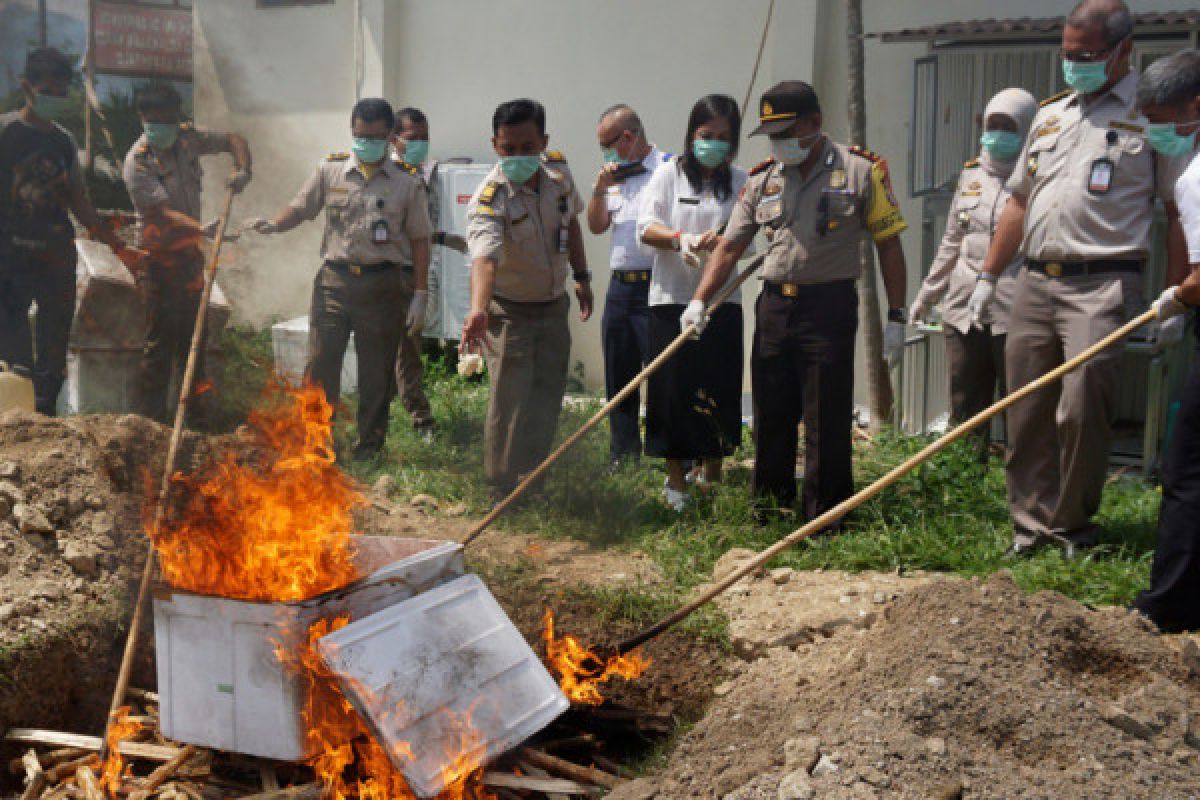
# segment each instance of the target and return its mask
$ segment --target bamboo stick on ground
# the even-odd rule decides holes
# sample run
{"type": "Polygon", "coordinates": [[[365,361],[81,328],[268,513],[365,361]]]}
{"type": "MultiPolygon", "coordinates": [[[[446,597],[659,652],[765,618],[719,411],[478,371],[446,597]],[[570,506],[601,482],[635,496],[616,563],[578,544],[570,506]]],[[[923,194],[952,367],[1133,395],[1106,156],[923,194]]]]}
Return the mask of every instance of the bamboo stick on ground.
{"type": "MultiPolygon", "coordinates": [[[[85,750],[74,747],[64,747],[42,754],[38,754],[34,751],[40,765],[44,769],[48,769],[64,761],[79,757],[84,754],[85,750]]],[[[9,765],[10,771],[14,774],[20,775],[25,771],[24,756],[11,760],[9,765]]]]}
{"type": "Polygon", "coordinates": [[[96,753],[89,753],[78,758],[60,763],[47,771],[47,779],[50,784],[57,784],[69,776],[76,774],[79,768],[85,766],[95,769],[99,769],[102,763],[96,753]]]}
{"type": "Polygon", "coordinates": [[[37,800],[42,794],[48,783],[46,775],[35,751],[30,748],[21,759],[25,773],[25,788],[19,800],[37,800]]]}
{"type": "Polygon", "coordinates": [[[529,747],[520,747],[517,752],[517,757],[553,774],[562,776],[575,781],[597,785],[609,789],[615,788],[621,783],[620,779],[594,767],[584,767],[529,747]]]}
{"type": "Polygon", "coordinates": [[[175,756],[169,761],[157,768],[148,776],[143,785],[129,795],[129,800],[145,800],[176,773],[183,764],[196,754],[197,748],[193,745],[187,745],[175,756]]]}
{"type": "Polygon", "coordinates": [[[78,785],[82,792],[85,800],[107,800],[104,793],[101,789],[94,772],[87,766],[80,766],[76,773],[76,778],[78,785]]]}

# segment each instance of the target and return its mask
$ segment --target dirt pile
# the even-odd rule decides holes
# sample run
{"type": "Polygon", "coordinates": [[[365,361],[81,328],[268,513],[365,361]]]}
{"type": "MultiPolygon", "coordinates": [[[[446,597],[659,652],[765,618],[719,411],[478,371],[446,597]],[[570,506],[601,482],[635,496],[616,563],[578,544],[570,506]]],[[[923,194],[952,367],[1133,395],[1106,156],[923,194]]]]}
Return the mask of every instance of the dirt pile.
{"type": "MultiPolygon", "coordinates": [[[[736,676],[716,690],[719,697],[703,720],[685,737],[662,773],[637,781],[611,794],[613,800],[636,798],[753,798],[994,797],[1068,797],[1157,798],[1196,796],[1200,789],[1200,692],[1194,645],[1157,636],[1135,615],[1120,610],[1092,611],[1054,592],[1024,596],[1006,573],[983,582],[947,579],[914,586],[882,604],[877,619],[833,628],[828,637],[798,638],[790,646],[773,646],[740,667],[736,676]]],[[[758,594],[786,591],[768,574],[755,582],[758,594]]]]}

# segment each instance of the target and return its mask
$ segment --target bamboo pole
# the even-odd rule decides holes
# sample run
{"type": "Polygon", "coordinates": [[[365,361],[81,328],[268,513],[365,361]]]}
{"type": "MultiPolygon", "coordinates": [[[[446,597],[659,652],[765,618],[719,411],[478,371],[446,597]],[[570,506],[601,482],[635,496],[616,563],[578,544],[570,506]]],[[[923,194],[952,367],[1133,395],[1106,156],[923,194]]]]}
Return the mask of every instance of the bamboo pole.
{"type": "Polygon", "coordinates": [[[1048,386],[1122,340],[1134,331],[1157,318],[1156,310],[1150,309],[1068,361],[998,401],[933,442],[864,489],[813,519],[753,558],[746,561],[698,597],[644,630],[616,645],[618,654],[626,653],[667,630],[716,597],[747,575],[759,569],[772,558],[815,533],[835,523],[847,514],[878,495],[906,474],[992,418],[1028,396],[1048,386]]]}
{"type": "MultiPolygon", "coordinates": [[[[164,521],[171,481],[183,434],[183,427],[194,380],[199,351],[203,345],[207,310],[216,276],[220,252],[225,236],[235,192],[231,187],[226,192],[217,229],[204,275],[204,284],[193,330],[191,344],[180,386],[174,421],[159,488],[157,505],[151,531],[155,531],[164,521]]],[[[114,691],[102,739],[101,759],[106,761],[108,754],[108,735],[119,708],[123,705],[126,692],[155,564],[155,552],[152,540],[148,547],[143,571],[114,691]]]]}
{"type": "MultiPolygon", "coordinates": [[[[471,530],[460,543],[465,548],[476,539],[564,454],[611,413],[618,406],[635,393],[646,380],[687,343],[695,332],[695,325],[689,325],[652,361],[619,392],[533,470],[471,530]]],[[[713,298],[705,312],[708,317],[738,289],[761,265],[765,259],[765,253],[754,258],[738,276],[713,298]]]]}

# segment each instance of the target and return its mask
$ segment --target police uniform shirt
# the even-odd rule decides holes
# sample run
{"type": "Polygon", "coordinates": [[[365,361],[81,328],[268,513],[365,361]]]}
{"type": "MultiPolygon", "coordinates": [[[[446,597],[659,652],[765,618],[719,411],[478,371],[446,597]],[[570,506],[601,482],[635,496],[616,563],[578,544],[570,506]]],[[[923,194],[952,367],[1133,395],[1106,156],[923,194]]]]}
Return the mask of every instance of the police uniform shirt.
{"type": "Polygon", "coordinates": [[[1188,166],[1175,184],[1175,196],[1187,245],[1189,263],[1194,266],[1200,264],[1200,157],[1193,157],[1188,166]]]}
{"type": "Polygon", "coordinates": [[[1027,198],[1023,248],[1030,259],[1075,261],[1114,258],[1146,258],[1151,252],[1152,203],[1156,190],[1166,203],[1173,199],[1172,182],[1182,169],[1179,160],[1156,155],[1145,137],[1147,121],[1136,108],[1137,74],[1130,72],[1103,95],[1086,104],[1078,93],[1070,92],[1044,102],[1035,117],[1029,135],[1008,186],[1013,193],[1027,198]]]}
{"type": "Polygon", "coordinates": [[[365,169],[352,155],[337,152],[326,157],[289,206],[307,220],[313,219],[325,208],[326,221],[321,250],[322,259],[358,265],[369,265],[385,262],[412,265],[411,241],[430,238],[432,231],[424,185],[414,167],[388,158],[377,167],[365,169]],[[375,242],[375,233],[380,219],[387,225],[387,242],[375,242]]]}
{"type": "Polygon", "coordinates": [[[861,272],[858,245],[865,231],[877,242],[896,236],[907,228],[893,193],[885,160],[864,149],[847,147],[822,137],[818,159],[805,179],[798,166],[785,166],[770,159],[754,169],[735,207],[727,229],[727,237],[748,244],[759,229],[765,227],[769,244],[762,276],[767,281],[812,284],[857,279],[861,272]]]}
{"type": "Polygon", "coordinates": [[[537,174],[536,189],[528,182],[516,186],[508,180],[499,164],[495,165],[469,201],[467,217],[467,241],[472,259],[493,259],[496,263],[494,293],[497,297],[518,302],[547,302],[564,295],[569,266],[565,244],[566,226],[583,211],[584,205],[562,155],[550,150],[545,156],[537,174]]]}
{"type": "Polygon", "coordinates": [[[176,141],[170,148],[160,150],[151,146],[144,133],[134,144],[125,160],[123,178],[137,212],[144,215],[151,208],[162,207],[185,214],[198,222],[202,215],[202,188],[203,170],[199,160],[201,156],[226,152],[230,149],[228,134],[197,130],[188,123],[180,126],[176,141]]]}
{"type": "Polygon", "coordinates": [[[670,160],[671,156],[652,145],[649,154],[640,162],[646,171],[609,187],[605,199],[607,209],[611,216],[612,230],[609,265],[614,270],[636,271],[651,269],[654,256],[638,245],[637,222],[641,194],[660,165],[670,160]]]}
{"type": "MultiPolygon", "coordinates": [[[[710,184],[697,193],[684,173],[678,156],[656,170],[642,194],[637,229],[639,240],[649,226],[655,224],[686,233],[700,233],[721,228],[727,222],[747,179],[746,170],[732,166],[731,194],[723,199],[717,198],[710,184]]],[[[654,256],[648,299],[649,305],[687,304],[692,298],[702,276],[702,270],[685,263],[679,251],[644,246],[654,256]]],[[[740,302],[740,289],[733,293],[726,302],[740,302]]],[[[731,273],[729,281],[736,280],[736,274],[731,273]]]]}
{"type": "MultiPolygon", "coordinates": [[[[998,220],[1010,196],[1003,175],[989,172],[978,159],[964,164],[952,202],[944,234],[933,262],[921,288],[921,294],[940,298],[943,322],[965,335],[971,326],[968,303],[992,240],[998,220]]],[[[1025,258],[1019,253],[1005,270],[998,282],[994,300],[984,312],[984,324],[989,325],[993,334],[1006,334],[1009,311],[1015,288],[1016,274],[1025,258]]]]}

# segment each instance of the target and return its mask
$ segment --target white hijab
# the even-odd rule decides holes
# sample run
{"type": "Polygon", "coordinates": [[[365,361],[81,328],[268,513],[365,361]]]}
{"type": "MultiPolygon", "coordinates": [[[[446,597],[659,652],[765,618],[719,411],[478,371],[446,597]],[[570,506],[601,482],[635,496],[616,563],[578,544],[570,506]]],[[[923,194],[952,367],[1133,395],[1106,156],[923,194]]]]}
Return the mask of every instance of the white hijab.
{"type": "MultiPolygon", "coordinates": [[[[993,96],[986,106],[983,116],[984,129],[986,130],[987,121],[994,113],[1006,116],[1016,123],[1018,135],[1024,140],[1027,136],[1038,106],[1034,96],[1026,90],[1019,88],[1006,88],[993,96]]],[[[980,153],[980,162],[989,173],[1007,178],[1015,168],[1016,160],[1005,161],[994,158],[985,150],[980,153]]]]}

